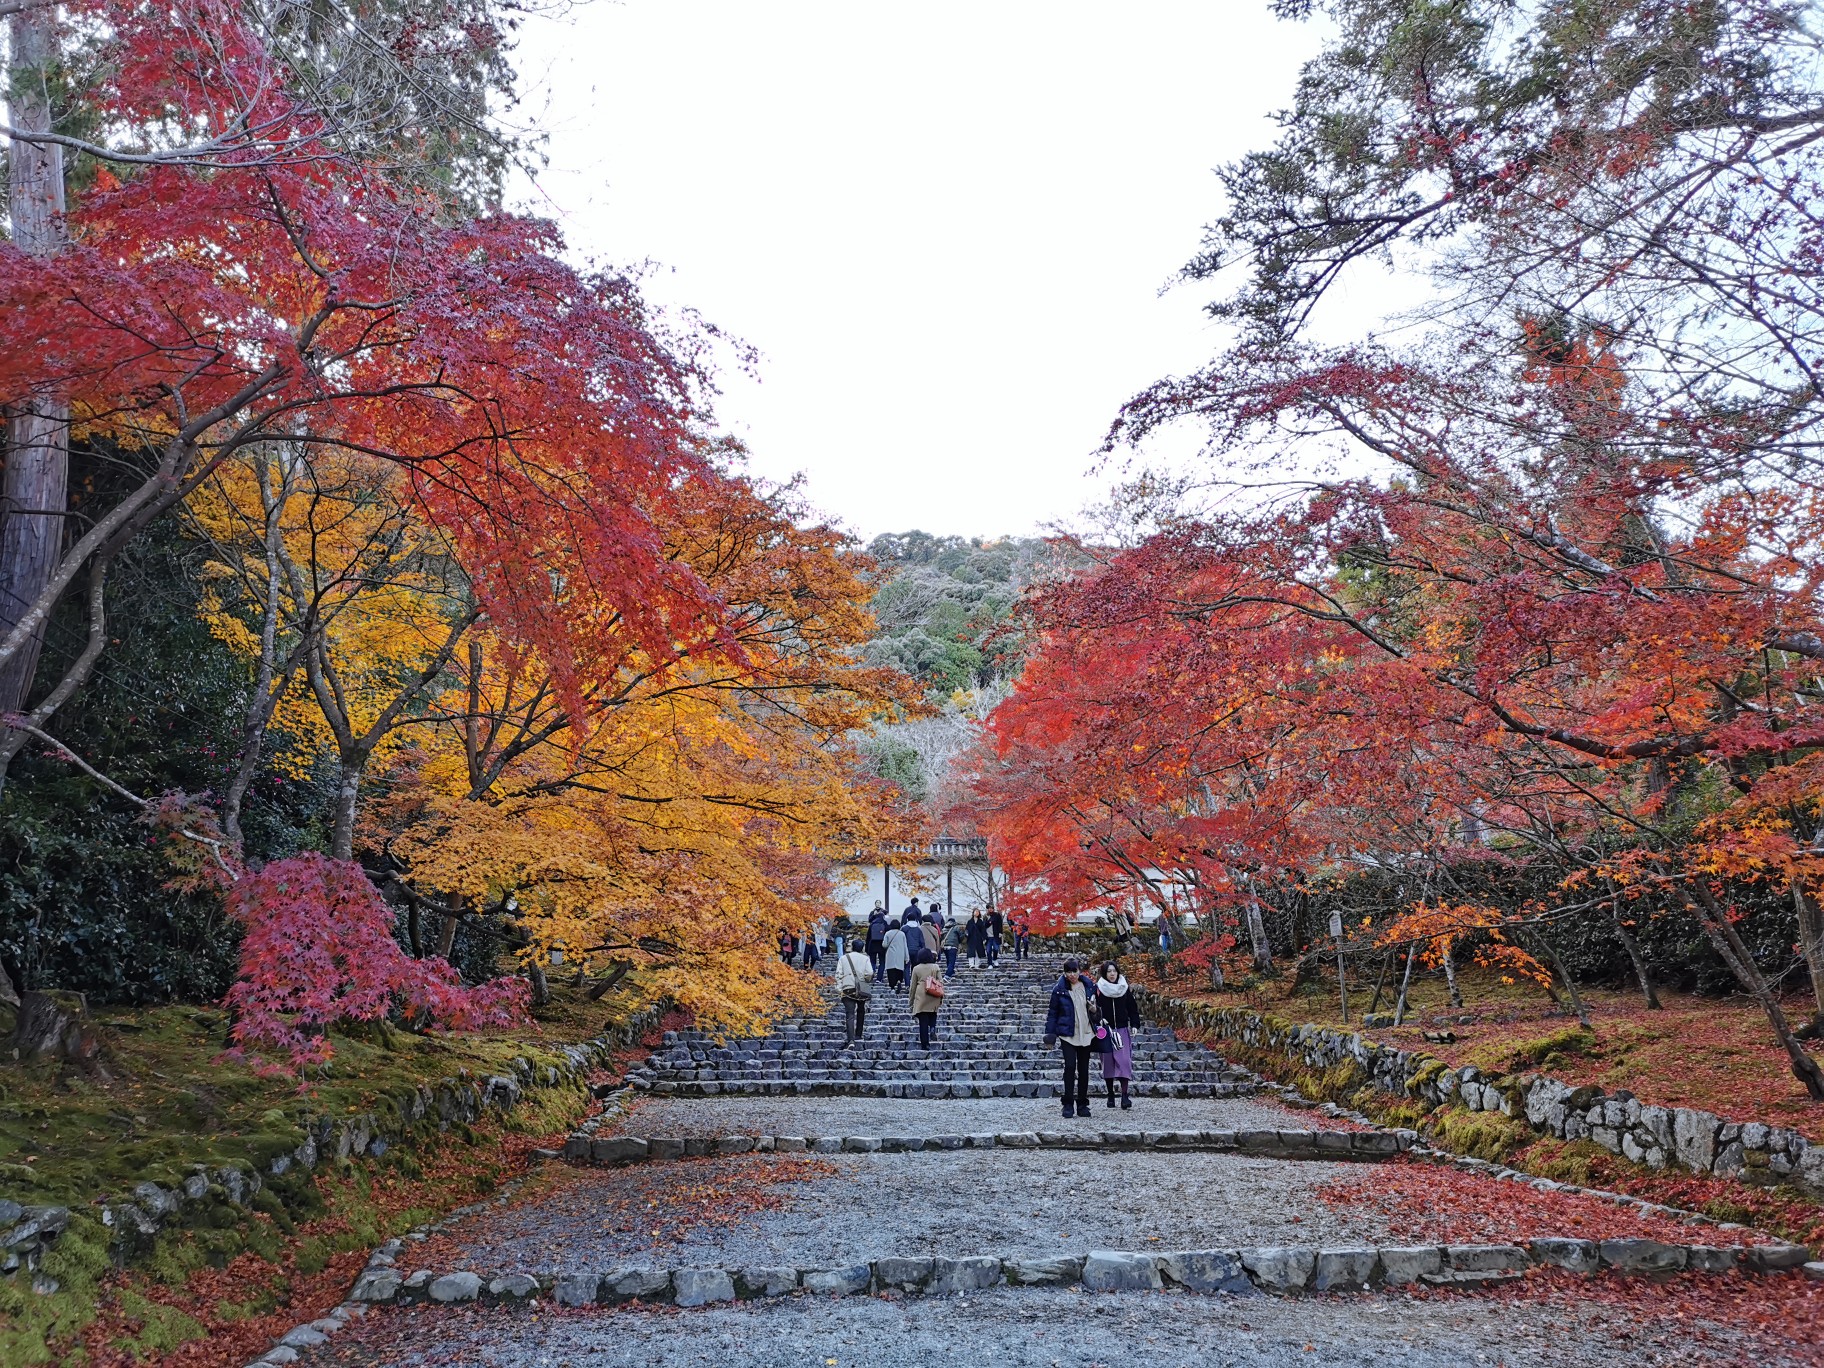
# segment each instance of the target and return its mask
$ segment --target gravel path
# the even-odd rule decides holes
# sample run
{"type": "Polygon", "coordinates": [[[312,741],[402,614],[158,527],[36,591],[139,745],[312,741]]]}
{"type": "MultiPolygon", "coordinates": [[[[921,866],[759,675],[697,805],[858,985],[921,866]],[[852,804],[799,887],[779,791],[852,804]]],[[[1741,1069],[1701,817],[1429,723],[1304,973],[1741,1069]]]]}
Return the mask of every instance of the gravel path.
{"type": "Polygon", "coordinates": [[[1400,1242],[1398,1217],[1368,1206],[1339,1210],[1314,1195],[1325,1182],[1373,1184],[1375,1165],[1283,1161],[1206,1153],[995,1150],[778,1158],[762,1156],[553,1172],[520,1202],[471,1217],[453,1228],[423,1266],[491,1271],[593,1271],[638,1258],[670,1264],[838,1266],[890,1255],[1052,1255],[1098,1248],[1163,1249],[1290,1243],[1400,1242]],[[801,1177],[767,1191],[767,1204],[730,1220],[730,1191],[776,1164],[801,1177]],[[693,1202],[703,1208],[700,1222],[690,1215],[693,1202]]]}
{"type": "Polygon", "coordinates": [[[296,1368],[441,1368],[454,1364],[486,1368],[830,1368],[946,1368],[958,1364],[991,1364],[999,1368],[1457,1368],[1499,1364],[1511,1368],[1645,1368],[1750,1362],[1793,1363],[1790,1352],[1766,1351],[1725,1330],[1699,1346],[1688,1320],[1642,1320],[1596,1303],[1569,1310],[1526,1302],[1378,1295],[1343,1300],[1209,1297],[1003,1289],[967,1297],[890,1302],[875,1298],[793,1299],[696,1310],[546,1312],[418,1309],[372,1316],[301,1357],[296,1368]]]}
{"type": "Polygon", "coordinates": [[[1361,1129],[1308,1111],[1252,1099],[1136,1099],[1132,1110],[1108,1109],[1101,1098],[1095,1098],[1089,1122],[1064,1121],[1057,1099],[905,1099],[836,1096],[822,1097],[640,1098],[602,1134],[686,1136],[726,1134],[821,1135],[918,1135],[1082,1128],[1096,1130],[1262,1129],[1361,1129]]]}

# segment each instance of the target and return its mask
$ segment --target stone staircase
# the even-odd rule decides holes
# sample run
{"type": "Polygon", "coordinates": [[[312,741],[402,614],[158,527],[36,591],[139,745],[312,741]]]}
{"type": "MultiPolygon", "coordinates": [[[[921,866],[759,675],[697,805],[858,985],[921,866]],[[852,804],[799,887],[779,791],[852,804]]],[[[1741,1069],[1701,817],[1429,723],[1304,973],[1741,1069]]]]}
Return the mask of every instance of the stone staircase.
{"type": "MultiPolygon", "coordinates": [[[[1058,1051],[1045,1048],[1042,1032],[1049,991],[1059,976],[1058,960],[1031,960],[978,970],[961,967],[949,982],[931,1050],[922,1049],[904,997],[876,984],[863,1039],[851,1046],[845,1043],[840,1003],[829,985],[830,1010],[822,1017],[787,1021],[768,1036],[719,1042],[696,1029],[666,1033],[660,1048],[627,1077],[633,1087],[671,1096],[840,1094],[882,1097],[1047,1097],[1061,1094],[1058,1051]]],[[[1257,1079],[1204,1047],[1179,1041],[1168,1027],[1143,1026],[1135,1031],[1133,1094],[1143,1097],[1213,1098],[1245,1096],[1257,1090],[1257,1079]]],[[[1092,1070],[1092,1089],[1102,1086],[1092,1070]]]]}

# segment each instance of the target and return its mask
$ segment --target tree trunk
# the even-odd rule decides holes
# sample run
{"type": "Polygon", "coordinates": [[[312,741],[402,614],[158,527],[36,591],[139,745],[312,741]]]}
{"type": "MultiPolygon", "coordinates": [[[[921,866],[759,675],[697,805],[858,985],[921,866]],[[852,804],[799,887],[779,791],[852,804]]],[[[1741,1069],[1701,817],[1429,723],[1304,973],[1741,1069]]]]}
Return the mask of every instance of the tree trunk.
{"type": "Polygon", "coordinates": [[[1776,995],[1760,971],[1724,909],[1702,882],[1692,884],[1686,903],[1725,963],[1764,1010],[1777,1041],[1788,1055],[1792,1074],[1805,1086],[1810,1099],[1824,1102],[1824,1068],[1810,1056],[1793,1032],[1776,995]]]}
{"type": "Polygon", "coordinates": [[[1443,953],[1443,966],[1446,976],[1449,1000],[1452,1006],[1462,1009],[1464,1002],[1460,990],[1454,962],[1454,944],[1446,941],[1443,953]]]}
{"type": "MultiPolygon", "coordinates": [[[[69,407],[59,395],[16,396],[10,409],[4,478],[0,485],[0,638],[16,626],[44,591],[61,558],[67,504],[69,407]]],[[[61,147],[14,138],[8,145],[10,233],[13,246],[30,255],[48,256],[60,251],[66,240],[63,160],[61,147]]],[[[50,73],[61,60],[60,23],[55,4],[25,9],[11,16],[8,123],[21,134],[51,132],[50,73]]],[[[45,634],[42,625],[0,667],[0,714],[24,710],[45,634]]]]}
{"type": "Polygon", "coordinates": [[[549,986],[543,966],[533,960],[528,965],[528,974],[531,984],[531,1006],[542,1007],[548,1004],[550,1000],[549,986]]]}
{"type": "Polygon", "coordinates": [[[1611,914],[1613,927],[1632,964],[1647,1007],[1651,1010],[1661,1010],[1662,1006],[1643,953],[1636,939],[1627,928],[1621,912],[1620,895],[1618,891],[1611,901],[1611,914]]]}
{"type": "Polygon", "coordinates": [[[1272,967],[1271,949],[1258,899],[1250,894],[1246,904],[1246,920],[1251,941],[1254,965],[1257,972],[1264,973],[1272,967]]]}
{"type": "Polygon", "coordinates": [[[1402,1025],[1408,998],[1408,994],[1416,953],[1416,944],[1409,946],[1408,953],[1394,1011],[1394,1023],[1396,1027],[1402,1025]]]}
{"type": "MultiPolygon", "coordinates": [[[[1824,1026],[1824,905],[1795,875],[1790,882],[1797,918],[1801,951],[1807,967],[1814,1000],[1813,1027],[1824,1026]]],[[[1824,855],[1824,821],[1820,822],[1811,845],[1813,855],[1824,855]]]]}
{"type": "Polygon", "coordinates": [[[73,1012],[65,1010],[51,994],[28,990],[22,994],[14,1031],[8,1047],[11,1056],[23,1061],[39,1058],[48,1058],[92,1067],[99,1058],[99,1042],[84,1021],[85,1012],[80,1006],[73,1012]]]}
{"type": "Polygon", "coordinates": [[[366,764],[371,756],[365,751],[341,756],[334,802],[334,814],[330,854],[333,859],[347,861],[353,859],[352,848],[360,788],[366,764]]]}
{"type": "Polygon", "coordinates": [[[1577,1016],[1581,1026],[1589,1029],[1591,1022],[1587,1007],[1572,976],[1550,940],[1542,932],[1534,931],[1532,937],[1544,951],[1558,977],[1564,984],[1571,1008],[1577,1016]]]}
{"type": "Polygon", "coordinates": [[[447,961],[453,952],[454,942],[460,921],[460,916],[448,913],[442,915],[437,945],[437,955],[447,961]]]}

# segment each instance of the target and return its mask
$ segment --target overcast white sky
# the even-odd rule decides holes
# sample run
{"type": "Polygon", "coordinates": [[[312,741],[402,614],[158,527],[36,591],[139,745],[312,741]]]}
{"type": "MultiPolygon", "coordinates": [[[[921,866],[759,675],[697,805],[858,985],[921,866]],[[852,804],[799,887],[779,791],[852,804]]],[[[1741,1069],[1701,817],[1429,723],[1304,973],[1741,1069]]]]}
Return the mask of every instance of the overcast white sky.
{"type": "Polygon", "coordinates": [[[797,0],[594,0],[562,19],[532,21],[519,48],[528,116],[550,131],[549,168],[526,193],[525,207],[559,221],[577,252],[608,263],[658,262],[649,292],[665,303],[690,306],[761,351],[759,382],[728,374],[722,420],[752,446],[755,470],[778,479],[802,471],[814,505],[859,535],[912,528],[977,535],[1030,533],[1091,503],[1107,482],[1087,475],[1095,448],[1123,400],[1153,379],[1203,362],[1219,345],[1195,288],[1159,293],[1220,207],[1213,166],[1272,140],[1271,113],[1289,103],[1298,66],[1316,47],[1313,28],[1272,20],[1264,0],[1098,4],[1026,0],[930,0],[915,6],[797,0]]]}

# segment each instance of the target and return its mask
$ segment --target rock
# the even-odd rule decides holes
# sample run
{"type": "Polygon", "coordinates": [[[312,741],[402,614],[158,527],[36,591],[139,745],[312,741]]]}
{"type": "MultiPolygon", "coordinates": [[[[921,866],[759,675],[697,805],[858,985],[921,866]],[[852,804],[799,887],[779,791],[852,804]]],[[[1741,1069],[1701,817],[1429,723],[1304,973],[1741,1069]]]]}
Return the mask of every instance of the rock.
{"type": "Polygon", "coordinates": [[[1060,1258],[1004,1261],[1003,1268],[1005,1278],[1010,1284],[1026,1286],[1070,1284],[1080,1281],[1085,1261],[1082,1256],[1065,1256],[1060,1258]]]}
{"type": "Polygon", "coordinates": [[[1746,1169],[1746,1157],[1744,1149],[1739,1141],[1732,1141],[1723,1145],[1714,1161],[1712,1171],[1721,1176],[1739,1176],[1746,1169]]]}
{"type": "Polygon", "coordinates": [[[1379,1250],[1381,1262],[1381,1280],[1388,1286],[1399,1286],[1417,1282],[1421,1277],[1438,1272],[1442,1266],[1442,1250],[1435,1246],[1423,1247],[1384,1247],[1379,1250]]]}
{"type": "Polygon", "coordinates": [[[159,1220],[178,1211],[179,1203],[178,1197],[148,1180],[137,1185],[132,1190],[133,1198],[153,1217],[159,1220]]]}
{"type": "Polygon", "coordinates": [[[279,1339],[278,1343],[283,1346],[299,1349],[315,1347],[327,1343],[328,1336],[307,1326],[298,1326],[279,1339]]]}
{"type": "Polygon", "coordinates": [[[493,1278],[487,1285],[488,1294],[497,1300],[518,1301],[529,1299],[537,1294],[539,1287],[538,1280],[528,1274],[516,1273],[493,1278]]]}
{"type": "Polygon", "coordinates": [[[277,1365],[286,1365],[295,1362],[299,1356],[297,1349],[284,1345],[276,1345],[265,1353],[258,1362],[262,1364],[277,1365]]]}
{"type": "Polygon", "coordinates": [[[841,1296],[867,1292],[872,1280],[872,1271],[870,1265],[862,1264],[850,1267],[826,1270],[804,1271],[801,1275],[802,1286],[808,1292],[815,1294],[841,1296]]]}
{"type": "Polygon", "coordinates": [[[1107,1292],[1157,1290],[1163,1286],[1159,1268],[1151,1255],[1123,1251],[1091,1250],[1086,1259],[1082,1274],[1082,1283],[1088,1290],[1107,1292]]]}
{"type": "Polygon", "coordinates": [[[1533,1258],[1540,1263],[1574,1272],[1594,1273],[1600,1265],[1600,1257],[1595,1242],[1579,1239],[1549,1237],[1530,1240],[1528,1248],[1533,1258]]]}
{"type": "Polygon", "coordinates": [[[1824,1282],[1824,1261],[1813,1261],[1800,1265],[1803,1276],[1812,1281],[1824,1282]]]}
{"type": "Polygon", "coordinates": [[[1789,1245],[1768,1245],[1764,1246],[1750,1246],[1742,1252],[1742,1262],[1748,1267],[1761,1272],[1783,1271],[1802,1267],[1811,1258],[1807,1246],[1789,1245]]]}
{"type": "Polygon", "coordinates": [[[646,1140],[638,1137],[614,1137],[594,1140],[591,1145],[591,1156],[594,1162],[600,1164],[622,1164],[644,1160],[649,1157],[649,1146],[646,1140]]]}
{"type": "Polygon", "coordinates": [[[1701,1245],[1695,1245],[1687,1248],[1686,1268],[1692,1272],[1727,1273],[1735,1270],[1739,1261],[1739,1252],[1736,1248],[1701,1245]]]}
{"type": "Polygon", "coordinates": [[[206,1195],[208,1188],[208,1179],[205,1173],[194,1173],[183,1182],[182,1189],[185,1197],[191,1200],[199,1200],[206,1195]]]}
{"type": "Polygon", "coordinates": [[[593,1304],[598,1300],[602,1279],[598,1274],[573,1274],[560,1277],[554,1285],[553,1298],[560,1305],[573,1307],[593,1304]]]}
{"type": "Polygon", "coordinates": [[[682,1307],[694,1307],[717,1302],[734,1300],[736,1295],[733,1280],[727,1270],[716,1268],[686,1268],[675,1270],[669,1277],[675,1293],[676,1304],[682,1307]]]}
{"type": "Polygon", "coordinates": [[[850,1136],[842,1138],[841,1147],[844,1152],[861,1153],[879,1152],[882,1147],[881,1138],[872,1136],[850,1136]]]}
{"type": "Polygon", "coordinates": [[[25,1208],[18,1202],[8,1199],[0,1198],[0,1227],[10,1226],[19,1221],[23,1215],[25,1208]]]}
{"type": "Polygon", "coordinates": [[[975,1256],[958,1259],[938,1257],[933,1260],[933,1271],[927,1289],[931,1294],[944,1295],[979,1290],[996,1285],[1001,1279],[1001,1264],[998,1258],[986,1256],[975,1256]]]}
{"type": "Polygon", "coordinates": [[[714,1152],[719,1155],[732,1155],[749,1153],[754,1149],[755,1143],[754,1137],[742,1135],[723,1135],[716,1140],[714,1152]]]}
{"type": "Polygon", "coordinates": [[[604,1292],[617,1297],[651,1299],[664,1296],[671,1286],[671,1275],[667,1270],[644,1267],[621,1267],[609,1271],[601,1279],[604,1292]]]}
{"type": "Polygon", "coordinates": [[[396,1269],[382,1267],[365,1270],[357,1279],[349,1295],[351,1300],[362,1302],[390,1302],[396,1297],[402,1280],[396,1269]]]}
{"type": "Polygon", "coordinates": [[[932,1137],[928,1140],[928,1147],[946,1150],[957,1150],[963,1148],[965,1144],[965,1139],[962,1135],[952,1134],[945,1134],[932,1137]]]}
{"type": "Polygon", "coordinates": [[[429,1297],[433,1302],[446,1303],[475,1300],[479,1295],[482,1283],[479,1276],[471,1272],[459,1272],[441,1276],[433,1280],[429,1287],[429,1297]]]}
{"type": "Polygon", "coordinates": [[[794,1290],[799,1286],[799,1271],[790,1267],[757,1267],[738,1271],[735,1278],[738,1295],[749,1297],[776,1297],[794,1290]]]}
{"type": "Polygon", "coordinates": [[[1176,1251],[1157,1257],[1157,1265],[1166,1279],[1195,1292],[1253,1293],[1255,1289],[1234,1251],[1204,1250],[1200,1251],[1176,1251]]]}
{"type": "Polygon", "coordinates": [[[874,1275],[882,1288],[909,1291],[920,1290],[930,1278],[934,1270],[934,1260],[929,1257],[884,1257],[874,1263],[874,1275]]]}
{"type": "Polygon", "coordinates": [[[1316,1256],[1314,1275],[1311,1285],[1315,1291],[1363,1290],[1373,1279],[1378,1261],[1378,1250],[1371,1247],[1351,1247],[1320,1250],[1316,1256]]]}
{"type": "Polygon", "coordinates": [[[1528,1264],[1527,1251],[1511,1245],[1452,1245],[1444,1248],[1445,1267],[1451,1272],[1502,1272],[1523,1270],[1528,1264]]]}
{"type": "Polygon", "coordinates": [[[673,1161],[683,1158],[685,1154],[685,1140],[681,1137],[653,1137],[648,1139],[648,1157],[653,1160],[673,1161]]]}
{"type": "Polygon", "coordinates": [[[1681,1165],[1694,1171],[1711,1172],[1717,1157],[1716,1143],[1717,1119],[1708,1113],[1685,1108],[1676,1108],[1671,1111],[1673,1138],[1673,1148],[1681,1165]]]}
{"type": "Polygon", "coordinates": [[[1598,1247],[1603,1264],[1625,1272],[1653,1273],[1675,1271],[1683,1267],[1686,1255],[1684,1247],[1643,1239],[1614,1239],[1601,1241],[1598,1247]]]}
{"type": "Polygon", "coordinates": [[[819,1137],[810,1142],[810,1151],[818,1153],[835,1153],[840,1152],[842,1145],[841,1137],[819,1137]]]}
{"type": "Polygon", "coordinates": [[[1316,1250],[1300,1247],[1259,1247],[1239,1250],[1239,1257],[1255,1284],[1264,1290],[1275,1292],[1301,1290],[1309,1280],[1316,1260],[1316,1250]]]}
{"type": "Polygon", "coordinates": [[[805,1151],[807,1147],[806,1141],[803,1137],[779,1136],[775,1138],[775,1150],[779,1153],[800,1153],[805,1151]]]}
{"type": "Polygon", "coordinates": [[[997,1134],[997,1143],[1000,1147],[1013,1148],[1035,1148],[1040,1144],[1038,1134],[1031,1132],[1009,1132],[997,1134]]]}

